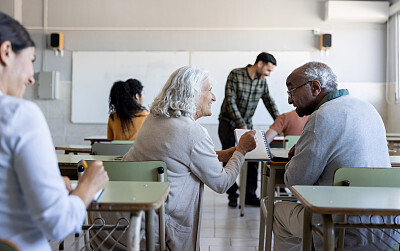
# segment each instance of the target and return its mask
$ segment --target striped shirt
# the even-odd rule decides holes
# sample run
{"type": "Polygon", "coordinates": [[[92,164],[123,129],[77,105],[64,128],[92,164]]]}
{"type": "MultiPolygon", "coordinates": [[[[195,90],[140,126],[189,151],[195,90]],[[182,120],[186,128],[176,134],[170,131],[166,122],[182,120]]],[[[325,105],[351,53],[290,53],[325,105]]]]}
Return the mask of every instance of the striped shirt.
{"type": "Polygon", "coordinates": [[[266,79],[265,78],[252,80],[247,68],[252,65],[249,65],[245,67],[232,70],[229,74],[225,88],[225,97],[221,107],[221,111],[219,116],[219,120],[224,120],[228,122],[232,128],[232,129],[244,127],[251,128],[253,127],[252,118],[259,102],[260,98],[262,99],[266,108],[274,120],[280,115],[274,101],[270,96],[266,79]]]}

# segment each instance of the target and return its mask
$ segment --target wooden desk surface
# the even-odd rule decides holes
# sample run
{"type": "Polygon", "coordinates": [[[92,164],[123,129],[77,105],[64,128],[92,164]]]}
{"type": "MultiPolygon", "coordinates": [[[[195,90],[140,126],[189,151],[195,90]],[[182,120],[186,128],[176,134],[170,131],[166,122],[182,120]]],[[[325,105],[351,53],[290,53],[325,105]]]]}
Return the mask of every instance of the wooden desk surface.
{"type": "Polygon", "coordinates": [[[90,153],[91,151],[91,146],[89,145],[81,145],[69,144],[67,145],[61,146],[57,146],[56,145],[55,150],[60,150],[65,151],[66,155],[68,152],[79,153],[90,153]]]}
{"type": "Polygon", "coordinates": [[[72,169],[76,170],[78,162],[82,160],[95,160],[108,161],[121,160],[121,156],[116,156],[110,155],[112,156],[106,155],[75,155],[61,154],[57,154],[58,163],[60,169],[72,169]]]}
{"type": "Polygon", "coordinates": [[[310,186],[296,185],[290,188],[290,189],[302,204],[314,213],[327,214],[352,214],[356,215],[360,214],[385,215],[400,215],[400,188],[386,187],[353,187],[331,186],[310,186]]]}
{"type": "Polygon", "coordinates": [[[89,136],[84,138],[85,141],[90,141],[92,145],[93,144],[96,142],[108,142],[112,140],[107,139],[107,136],[103,135],[97,136],[97,135],[95,136],[89,136]]]}
{"type": "Polygon", "coordinates": [[[58,163],[72,164],[76,164],[81,160],[99,160],[106,161],[121,160],[121,156],[107,155],[71,155],[61,154],[57,154],[58,163]]]}
{"type": "Polygon", "coordinates": [[[400,136],[395,136],[397,137],[386,137],[387,141],[396,141],[396,142],[400,141],[400,136]]]}
{"type": "Polygon", "coordinates": [[[147,210],[159,208],[166,199],[169,192],[170,186],[168,182],[145,182],[123,181],[110,181],[104,189],[103,193],[97,202],[92,202],[88,209],[88,210],[101,211],[124,211],[147,210]]]}

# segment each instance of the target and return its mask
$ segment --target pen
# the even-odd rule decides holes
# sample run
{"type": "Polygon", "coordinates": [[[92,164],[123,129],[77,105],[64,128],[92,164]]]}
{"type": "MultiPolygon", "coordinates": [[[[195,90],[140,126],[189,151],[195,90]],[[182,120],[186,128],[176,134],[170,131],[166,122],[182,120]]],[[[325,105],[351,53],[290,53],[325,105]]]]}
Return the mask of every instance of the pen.
{"type": "Polygon", "coordinates": [[[88,167],[87,164],[85,160],[82,160],[82,163],[85,169],[89,168],[88,167]]]}

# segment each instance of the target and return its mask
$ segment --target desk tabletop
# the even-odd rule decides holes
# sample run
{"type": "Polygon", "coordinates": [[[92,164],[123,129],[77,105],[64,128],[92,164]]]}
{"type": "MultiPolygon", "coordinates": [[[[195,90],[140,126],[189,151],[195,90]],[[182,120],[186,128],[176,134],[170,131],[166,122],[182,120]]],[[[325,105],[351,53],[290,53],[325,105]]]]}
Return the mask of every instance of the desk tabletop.
{"type": "Polygon", "coordinates": [[[83,145],[69,144],[67,145],[59,146],[55,146],[55,150],[61,150],[69,152],[90,153],[91,151],[91,146],[89,145],[83,145]]]}
{"type": "Polygon", "coordinates": [[[107,155],[73,155],[61,154],[57,154],[58,163],[67,164],[76,164],[81,160],[99,160],[106,161],[121,160],[121,156],[107,155]]]}
{"type": "Polygon", "coordinates": [[[94,136],[89,136],[84,138],[85,141],[90,141],[91,143],[92,144],[96,142],[108,142],[113,140],[108,139],[107,136],[103,135],[98,136],[98,135],[94,136]]]}
{"type": "Polygon", "coordinates": [[[386,137],[387,141],[400,141],[400,136],[392,136],[390,137],[386,137]]]}
{"type": "Polygon", "coordinates": [[[400,214],[400,188],[386,187],[354,187],[332,186],[312,186],[296,185],[290,188],[293,193],[304,206],[314,213],[327,214],[352,214],[356,215],[361,214],[398,215],[400,214]]]}
{"type": "Polygon", "coordinates": [[[169,192],[170,185],[166,182],[147,182],[125,181],[110,181],[104,189],[103,193],[97,202],[92,202],[87,210],[102,211],[123,211],[146,210],[155,209],[159,208],[166,199],[169,192]]]}

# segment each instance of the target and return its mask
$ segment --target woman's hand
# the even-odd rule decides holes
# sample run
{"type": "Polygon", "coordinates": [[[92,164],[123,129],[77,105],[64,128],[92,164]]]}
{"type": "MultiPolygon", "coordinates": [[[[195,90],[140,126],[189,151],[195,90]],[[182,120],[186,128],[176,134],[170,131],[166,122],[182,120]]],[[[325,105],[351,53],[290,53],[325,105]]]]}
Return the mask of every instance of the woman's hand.
{"type": "Polygon", "coordinates": [[[93,161],[89,166],[81,177],[75,190],[71,194],[79,196],[85,203],[86,207],[89,205],[97,191],[104,187],[108,184],[109,178],[104,168],[102,161],[93,161]]]}
{"type": "Polygon", "coordinates": [[[68,177],[64,176],[62,176],[63,179],[66,187],[69,193],[71,193],[73,191],[70,180],[68,177]]]}
{"type": "Polygon", "coordinates": [[[254,129],[243,134],[240,139],[237,148],[236,146],[236,150],[240,152],[244,155],[248,152],[249,152],[256,148],[255,134],[256,132],[254,129]]]}
{"type": "Polygon", "coordinates": [[[216,154],[218,155],[218,160],[221,162],[228,162],[230,158],[231,158],[233,154],[236,150],[236,147],[232,147],[225,150],[217,151],[216,150],[216,154]]]}

